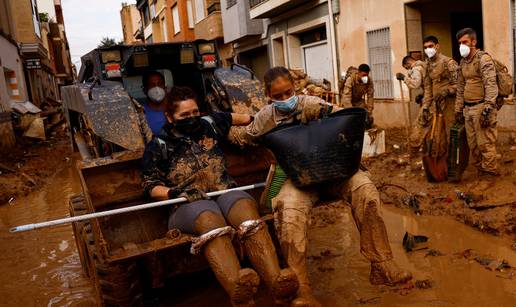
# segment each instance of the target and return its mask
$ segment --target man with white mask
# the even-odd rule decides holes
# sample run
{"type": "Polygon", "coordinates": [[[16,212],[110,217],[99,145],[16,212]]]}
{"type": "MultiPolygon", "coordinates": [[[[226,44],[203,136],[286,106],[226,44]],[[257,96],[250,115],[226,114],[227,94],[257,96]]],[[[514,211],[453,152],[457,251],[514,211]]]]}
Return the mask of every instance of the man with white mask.
{"type": "Polygon", "coordinates": [[[423,111],[421,117],[422,122],[426,121],[429,126],[430,124],[431,116],[429,116],[430,112],[435,112],[438,105],[439,113],[443,113],[446,134],[445,143],[440,148],[440,152],[436,155],[439,157],[448,157],[448,151],[449,131],[454,123],[454,104],[457,85],[458,65],[456,61],[451,58],[440,53],[440,46],[438,40],[435,36],[426,36],[423,41],[424,51],[427,57],[427,72],[424,82],[424,90],[423,111]]]}
{"type": "Polygon", "coordinates": [[[455,104],[456,117],[458,122],[465,122],[466,133],[470,150],[479,175],[484,177],[499,176],[496,154],[497,131],[496,127],[497,119],[497,106],[498,88],[495,64],[490,55],[483,51],[476,48],[477,40],[476,32],[470,28],[466,28],[459,31],[456,36],[460,46],[460,53],[462,58],[458,75],[457,97],[455,104]]]}
{"type": "Polygon", "coordinates": [[[373,81],[370,75],[370,67],[366,64],[360,64],[357,71],[356,67],[354,70],[348,69],[348,75],[344,84],[343,94],[340,106],[345,108],[354,107],[358,107],[366,109],[369,113],[366,125],[370,127],[373,122],[374,96],[374,88],[373,81]]]}
{"type": "Polygon", "coordinates": [[[164,114],[165,107],[167,100],[165,80],[164,76],[159,71],[150,71],[145,73],[142,77],[143,90],[148,99],[148,102],[144,104],[145,113],[148,124],[154,135],[159,133],[163,126],[166,122],[166,118],[164,114]]]}

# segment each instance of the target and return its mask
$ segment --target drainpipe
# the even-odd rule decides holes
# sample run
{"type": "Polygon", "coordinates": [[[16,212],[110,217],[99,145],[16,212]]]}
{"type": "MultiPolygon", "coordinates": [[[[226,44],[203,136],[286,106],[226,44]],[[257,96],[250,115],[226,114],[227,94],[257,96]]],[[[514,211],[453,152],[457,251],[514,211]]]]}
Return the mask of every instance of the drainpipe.
{"type": "MultiPolygon", "coordinates": [[[[328,7],[328,12],[330,24],[330,33],[331,39],[330,39],[332,55],[333,77],[334,81],[332,82],[333,92],[338,93],[338,85],[339,77],[337,63],[337,51],[335,30],[335,26],[333,12],[333,7],[332,0],[329,0],[327,1],[328,7]]],[[[341,100],[340,99],[337,94],[337,101],[341,100]]],[[[338,0],[333,0],[334,1],[340,1],[338,0]]]]}

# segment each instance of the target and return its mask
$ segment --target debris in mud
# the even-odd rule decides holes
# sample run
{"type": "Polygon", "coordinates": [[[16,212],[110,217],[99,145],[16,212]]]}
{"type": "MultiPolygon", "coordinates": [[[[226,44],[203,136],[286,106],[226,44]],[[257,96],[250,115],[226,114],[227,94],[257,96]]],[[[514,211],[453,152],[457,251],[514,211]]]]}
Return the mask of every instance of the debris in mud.
{"type": "Polygon", "coordinates": [[[414,289],[415,286],[413,282],[411,281],[409,281],[409,282],[395,286],[390,289],[391,291],[396,293],[402,296],[405,296],[409,294],[412,289],[414,289]]]}
{"type": "Polygon", "coordinates": [[[323,257],[327,257],[331,255],[331,251],[329,250],[324,250],[320,252],[320,255],[323,257]]]}
{"type": "Polygon", "coordinates": [[[408,252],[425,249],[429,248],[426,244],[428,240],[428,237],[420,235],[414,235],[408,232],[406,232],[403,238],[403,242],[402,242],[404,249],[408,252]]]}
{"type": "Polygon", "coordinates": [[[363,298],[360,298],[358,301],[359,304],[378,304],[381,298],[382,297],[374,297],[372,298],[367,299],[363,298]]]}
{"type": "Polygon", "coordinates": [[[482,255],[472,249],[468,249],[458,253],[454,254],[460,258],[463,258],[469,260],[473,260],[477,262],[491,271],[496,271],[503,272],[507,270],[513,270],[514,268],[509,264],[507,260],[503,259],[496,259],[491,256],[487,255],[482,255]]]}
{"type": "Polygon", "coordinates": [[[509,201],[511,202],[497,203],[471,203],[467,206],[470,208],[477,210],[483,210],[490,209],[498,207],[511,206],[516,206],[516,201],[509,201]]]}
{"type": "Polygon", "coordinates": [[[317,267],[318,271],[323,272],[330,272],[335,271],[335,268],[331,267],[321,267],[323,266],[319,267],[318,268],[317,267]]]}
{"type": "Polygon", "coordinates": [[[429,279],[424,279],[426,280],[416,280],[415,283],[415,287],[418,289],[428,289],[432,288],[434,283],[433,281],[429,279]]]}
{"type": "Polygon", "coordinates": [[[441,256],[445,256],[445,254],[438,250],[434,249],[430,249],[426,254],[425,257],[429,257],[430,256],[434,257],[441,256]]]}
{"type": "Polygon", "coordinates": [[[419,200],[418,200],[416,195],[410,194],[407,195],[401,198],[402,203],[404,204],[413,210],[415,214],[420,215],[421,213],[420,205],[419,200]]]}

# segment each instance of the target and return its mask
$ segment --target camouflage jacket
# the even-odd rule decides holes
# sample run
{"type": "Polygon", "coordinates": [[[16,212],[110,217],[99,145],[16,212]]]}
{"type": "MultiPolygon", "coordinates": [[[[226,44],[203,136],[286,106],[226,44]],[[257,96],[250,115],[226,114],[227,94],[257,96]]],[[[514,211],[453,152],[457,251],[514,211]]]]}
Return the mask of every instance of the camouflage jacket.
{"type": "Polygon", "coordinates": [[[496,71],[494,62],[489,54],[478,50],[476,54],[470,59],[463,58],[460,63],[460,67],[458,77],[457,95],[456,99],[455,108],[455,112],[461,112],[465,102],[478,102],[483,101],[494,106],[498,95],[498,88],[496,76],[496,71]]]}
{"type": "Polygon", "coordinates": [[[413,89],[417,89],[423,86],[423,82],[425,78],[426,74],[426,68],[427,66],[425,62],[419,60],[415,62],[413,67],[409,70],[407,76],[404,80],[405,84],[410,88],[413,89]]]}
{"type": "Polygon", "coordinates": [[[161,131],[146,147],[143,159],[142,183],[146,196],[150,196],[152,189],[157,186],[165,186],[173,189],[176,195],[189,188],[195,188],[207,192],[225,189],[236,186],[236,184],[226,171],[224,156],[219,144],[227,135],[232,124],[232,117],[230,113],[215,113],[211,115],[212,123],[203,118],[201,122],[201,131],[193,135],[175,135],[172,131],[172,124],[166,124],[161,131]]]}
{"type": "Polygon", "coordinates": [[[447,91],[447,95],[453,95],[456,93],[458,69],[459,69],[457,62],[451,58],[439,53],[427,61],[427,72],[424,81],[424,100],[423,104],[428,107],[432,104],[434,95],[447,91]]]}
{"type": "Polygon", "coordinates": [[[343,92],[341,104],[340,106],[345,108],[354,107],[364,107],[371,113],[374,107],[374,86],[372,77],[369,74],[368,81],[365,85],[358,76],[358,73],[354,73],[354,74],[347,78],[345,82],[343,92]]]}

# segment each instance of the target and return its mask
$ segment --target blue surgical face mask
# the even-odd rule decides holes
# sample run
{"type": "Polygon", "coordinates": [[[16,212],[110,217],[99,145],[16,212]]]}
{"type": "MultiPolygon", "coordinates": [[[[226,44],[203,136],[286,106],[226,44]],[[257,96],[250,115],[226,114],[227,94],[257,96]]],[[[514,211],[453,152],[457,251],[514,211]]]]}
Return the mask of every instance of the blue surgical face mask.
{"type": "Polygon", "coordinates": [[[295,94],[289,98],[285,100],[273,100],[274,107],[279,111],[283,113],[289,113],[295,110],[296,106],[297,106],[298,98],[295,94]]]}

